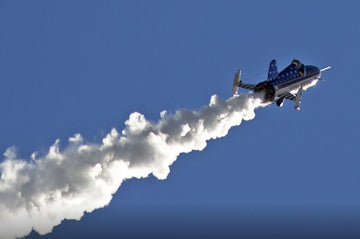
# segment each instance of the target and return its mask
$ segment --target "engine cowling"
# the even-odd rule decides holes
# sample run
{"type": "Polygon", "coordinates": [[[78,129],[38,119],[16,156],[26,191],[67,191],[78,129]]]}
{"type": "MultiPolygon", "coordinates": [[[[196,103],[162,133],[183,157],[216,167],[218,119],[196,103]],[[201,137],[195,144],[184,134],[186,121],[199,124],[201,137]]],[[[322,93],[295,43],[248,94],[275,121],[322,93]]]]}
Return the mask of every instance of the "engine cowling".
{"type": "Polygon", "coordinates": [[[255,86],[254,92],[264,92],[264,98],[266,102],[273,102],[275,98],[275,89],[273,85],[268,82],[262,82],[255,86]]]}

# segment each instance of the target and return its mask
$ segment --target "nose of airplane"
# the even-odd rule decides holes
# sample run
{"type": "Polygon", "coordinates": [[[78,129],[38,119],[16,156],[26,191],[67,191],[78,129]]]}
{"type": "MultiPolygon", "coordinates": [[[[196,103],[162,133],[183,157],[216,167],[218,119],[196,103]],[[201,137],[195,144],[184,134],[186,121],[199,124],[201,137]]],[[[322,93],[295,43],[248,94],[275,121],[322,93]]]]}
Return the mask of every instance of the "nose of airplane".
{"type": "Polygon", "coordinates": [[[320,69],[318,67],[314,66],[314,71],[318,74],[320,74],[320,69]]]}
{"type": "Polygon", "coordinates": [[[307,67],[306,65],[306,72],[309,76],[309,74],[320,75],[320,69],[317,67],[312,65],[308,65],[307,67]]]}

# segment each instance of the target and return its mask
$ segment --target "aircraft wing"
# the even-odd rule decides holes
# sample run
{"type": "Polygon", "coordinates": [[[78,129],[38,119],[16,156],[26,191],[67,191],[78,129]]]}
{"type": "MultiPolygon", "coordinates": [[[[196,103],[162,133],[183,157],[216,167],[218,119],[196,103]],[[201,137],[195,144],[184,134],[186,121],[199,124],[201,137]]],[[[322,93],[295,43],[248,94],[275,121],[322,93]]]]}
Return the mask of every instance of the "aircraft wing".
{"type": "Polygon", "coordinates": [[[277,96],[281,99],[282,98],[290,100],[295,101],[295,108],[296,110],[300,110],[300,106],[302,93],[302,86],[298,91],[296,95],[294,95],[290,93],[284,93],[277,96]]]}
{"type": "Polygon", "coordinates": [[[296,101],[296,96],[292,95],[294,94],[289,93],[285,93],[278,96],[280,98],[284,98],[289,100],[296,101]]]}

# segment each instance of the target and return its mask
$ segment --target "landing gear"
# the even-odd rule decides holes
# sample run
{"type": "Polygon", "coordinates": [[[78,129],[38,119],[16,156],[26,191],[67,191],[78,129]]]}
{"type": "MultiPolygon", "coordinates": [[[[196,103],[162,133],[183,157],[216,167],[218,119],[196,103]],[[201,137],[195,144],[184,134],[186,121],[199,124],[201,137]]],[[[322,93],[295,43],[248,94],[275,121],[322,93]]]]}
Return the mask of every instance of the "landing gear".
{"type": "Polygon", "coordinates": [[[276,103],[277,106],[282,107],[284,102],[284,98],[281,98],[277,100],[276,103]]]}

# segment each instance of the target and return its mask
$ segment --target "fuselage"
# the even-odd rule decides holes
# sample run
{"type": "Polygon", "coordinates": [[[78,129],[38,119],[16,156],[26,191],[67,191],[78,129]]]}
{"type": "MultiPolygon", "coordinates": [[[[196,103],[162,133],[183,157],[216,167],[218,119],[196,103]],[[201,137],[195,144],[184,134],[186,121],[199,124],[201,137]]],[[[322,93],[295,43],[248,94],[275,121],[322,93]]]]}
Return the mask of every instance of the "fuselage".
{"type": "Polygon", "coordinates": [[[291,64],[282,71],[273,79],[262,82],[255,86],[255,92],[265,91],[265,101],[275,101],[283,97],[287,93],[295,95],[301,87],[305,90],[310,87],[316,84],[317,81],[320,77],[321,73],[318,67],[311,65],[302,66],[301,70],[297,67],[295,65],[291,64]]]}

